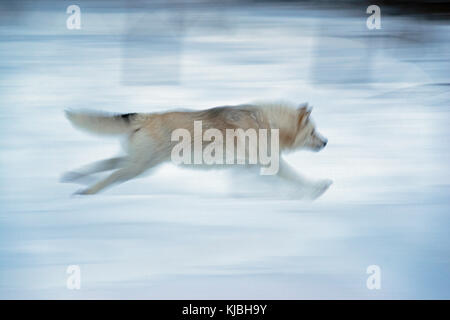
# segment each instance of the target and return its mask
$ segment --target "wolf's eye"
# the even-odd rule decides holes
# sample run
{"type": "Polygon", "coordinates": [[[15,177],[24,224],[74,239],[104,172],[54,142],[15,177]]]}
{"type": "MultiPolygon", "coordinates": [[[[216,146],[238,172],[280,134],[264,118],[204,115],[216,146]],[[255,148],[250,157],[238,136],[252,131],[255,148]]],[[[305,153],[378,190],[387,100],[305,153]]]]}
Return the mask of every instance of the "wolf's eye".
{"type": "Polygon", "coordinates": [[[315,134],[315,130],[314,129],[311,131],[311,135],[314,135],[315,134]]]}

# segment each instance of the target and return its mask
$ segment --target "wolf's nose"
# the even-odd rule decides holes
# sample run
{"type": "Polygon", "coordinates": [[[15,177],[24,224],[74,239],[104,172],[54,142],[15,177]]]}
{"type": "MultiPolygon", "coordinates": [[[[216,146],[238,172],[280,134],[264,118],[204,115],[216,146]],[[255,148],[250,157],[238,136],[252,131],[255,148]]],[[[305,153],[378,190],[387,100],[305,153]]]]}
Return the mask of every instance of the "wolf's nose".
{"type": "Polygon", "coordinates": [[[323,147],[325,147],[327,145],[328,141],[329,140],[325,140],[324,142],[323,140],[323,147]]]}

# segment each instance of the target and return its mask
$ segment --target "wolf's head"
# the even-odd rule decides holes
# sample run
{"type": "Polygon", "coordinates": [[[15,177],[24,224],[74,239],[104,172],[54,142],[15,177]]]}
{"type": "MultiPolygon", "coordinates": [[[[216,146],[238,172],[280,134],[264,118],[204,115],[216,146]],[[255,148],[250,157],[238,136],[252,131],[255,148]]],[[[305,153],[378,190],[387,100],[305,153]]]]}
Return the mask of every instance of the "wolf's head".
{"type": "Polygon", "coordinates": [[[302,105],[297,108],[297,132],[292,148],[295,149],[308,149],[314,151],[319,151],[324,148],[327,144],[328,140],[324,137],[317,131],[313,122],[310,116],[313,109],[308,109],[307,105],[302,105]]]}

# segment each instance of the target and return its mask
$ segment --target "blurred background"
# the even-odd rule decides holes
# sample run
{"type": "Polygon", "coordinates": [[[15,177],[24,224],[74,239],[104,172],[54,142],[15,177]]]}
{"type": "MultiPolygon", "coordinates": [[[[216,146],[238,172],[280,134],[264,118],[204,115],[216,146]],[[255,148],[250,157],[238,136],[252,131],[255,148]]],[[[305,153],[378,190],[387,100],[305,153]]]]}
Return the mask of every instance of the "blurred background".
{"type": "Polygon", "coordinates": [[[167,299],[397,299],[401,298],[450,299],[449,179],[450,53],[449,4],[437,1],[225,1],[187,0],[29,1],[0,1],[0,299],[57,299],[132,298],[167,299]],[[147,112],[183,108],[199,109],[275,98],[314,105],[313,117],[319,129],[330,141],[321,153],[295,152],[285,158],[309,178],[330,178],[335,182],[321,198],[310,203],[286,197],[280,185],[258,182],[223,171],[188,171],[167,164],[152,175],[117,186],[93,197],[70,197],[78,186],[58,182],[62,172],[121,152],[117,141],[87,135],[72,128],[62,114],[65,108],[86,108],[119,112],[147,112]],[[66,286],[68,265],[81,266],[81,290],[69,290],[66,286]],[[381,270],[381,290],[369,290],[366,285],[368,265],[378,265],[381,270]],[[372,25],[367,9],[371,4],[380,7],[380,29],[367,27],[372,25]],[[71,4],[79,7],[79,21],[73,18],[71,4]]]}

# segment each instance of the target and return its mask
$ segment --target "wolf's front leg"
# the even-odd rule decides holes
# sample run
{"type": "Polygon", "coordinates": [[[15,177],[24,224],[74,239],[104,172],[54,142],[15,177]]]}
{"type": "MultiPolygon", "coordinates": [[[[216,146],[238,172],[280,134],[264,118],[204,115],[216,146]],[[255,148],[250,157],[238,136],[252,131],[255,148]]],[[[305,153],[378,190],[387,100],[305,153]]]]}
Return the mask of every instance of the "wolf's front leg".
{"type": "Polygon", "coordinates": [[[332,183],[332,181],[328,179],[325,179],[317,181],[313,181],[308,179],[304,177],[300,174],[290,165],[283,159],[280,159],[280,164],[279,169],[277,175],[284,180],[291,182],[300,187],[301,191],[301,195],[307,198],[314,199],[318,197],[324,193],[329,187],[332,183]]]}

